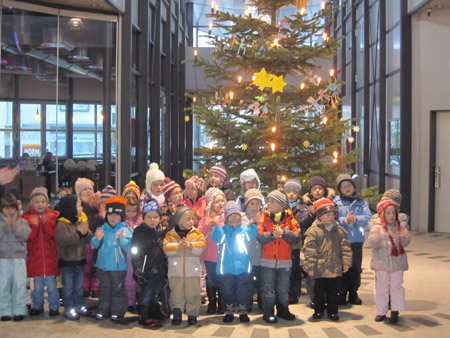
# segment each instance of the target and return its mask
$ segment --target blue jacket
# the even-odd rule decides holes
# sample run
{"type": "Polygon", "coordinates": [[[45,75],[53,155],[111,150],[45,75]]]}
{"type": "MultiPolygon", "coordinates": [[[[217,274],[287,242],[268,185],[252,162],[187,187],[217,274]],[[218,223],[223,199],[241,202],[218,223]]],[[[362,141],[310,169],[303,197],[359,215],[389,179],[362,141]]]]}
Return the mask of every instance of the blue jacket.
{"type": "Polygon", "coordinates": [[[341,226],[348,232],[348,238],[350,243],[365,242],[365,228],[372,215],[367,202],[363,199],[356,199],[352,202],[348,200],[343,199],[339,196],[334,199],[334,203],[335,203],[338,209],[338,221],[341,226]],[[348,225],[345,220],[347,216],[352,210],[355,217],[355,223],[348,225]]]}
{"type": "Polygon", "coordinates": [[[91,240],[91,244],[94,248],[98,248],[97,267],[102,270],[107,271],[127,271],[126,255],[130,250],[132,234],[132,230],[123,222],[118,222],[113,228],[107,223],[100,227],[104,233],[104,238],[100,241],[95,235],[91,240]],[[120,232],[125,232],[125,236],[121,238],[117,237],[120,232]]]}
{"type": "Polygon", "coordinates": [[[216,269],[216,273],[221,275],[228,274],[238,275],[244,273],[251,273],[250,250],[250,241],[255,239],[257,235],[257,228],[255,224],[250,225],[252,226],[246,226],[240,225],[235,228],[229,225],[225,225],[222,227],[215,227],[211,236],[214,242],[218,243],[219,251],[216,269]]]}

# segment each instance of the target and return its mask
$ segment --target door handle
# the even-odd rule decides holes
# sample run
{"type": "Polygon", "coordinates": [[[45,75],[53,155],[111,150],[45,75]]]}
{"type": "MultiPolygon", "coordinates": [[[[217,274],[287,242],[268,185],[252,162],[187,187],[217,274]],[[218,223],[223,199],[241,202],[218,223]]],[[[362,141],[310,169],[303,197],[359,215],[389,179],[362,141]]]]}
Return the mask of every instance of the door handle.
{"type": "Polygon", "coordinates": [[[441,167],[435,167],[434,174],[434,188],[436,189],[440,188],[440,183],[441,171],[441,167]]]}

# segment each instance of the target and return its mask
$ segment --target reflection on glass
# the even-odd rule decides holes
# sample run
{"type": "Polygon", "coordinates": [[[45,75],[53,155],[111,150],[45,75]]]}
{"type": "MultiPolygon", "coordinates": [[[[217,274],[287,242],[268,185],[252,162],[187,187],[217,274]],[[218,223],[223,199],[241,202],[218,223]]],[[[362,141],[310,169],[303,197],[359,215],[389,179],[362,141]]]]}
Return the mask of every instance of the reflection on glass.
{"type": "Polygon", "coordinates": [[[45,114],[46,112],[46,129],[52,129],[52,130],[56,129],[56,125],[58,125],[58,130],[62,130],[66,129],[66,106],[64,105],[59,105],[58,107],[58,111],[56,114],[56,108],[57,106],[53,104],[47,104],[45,114]]]}
{"type": "Polygon", "coordinates": [[[31,157],[40,157],[42,153],[41,148],[41,132],[39,131],[21,131],[20,134],[20,156],[24,153],[28,153],[31,157]]]}
{"type": "Polygon", "coordinates": [[[20,129],[41,129],[41,104],[26,104],[22,103],[20,106],[20,129]]]}
{"type": "Polygon", "coordinates": [[[12,158],[13,156],[13,135],[12,130],[6,131],[8,130],[0,130],[0,158],[12,158]]]}
{"type": "Polygon", "coordinates": [[[394,121],[389,121],[389,133],[390,131],[389,140],[389,164],[394,165],[399,165],[400,163],[400,120],[392,120],[394,121]]]}
{"type": "Polygon", "coordinates": [[[57,143],[56,140],[56,132],[52,131],[47,131],[46,134],[46,150],[54,154],[54,155],[58,154],[58,156],[66,156],[66,135],[65,131],[60,132],[59,130],[58,132],[57,143]],[[56,147],[58,148],[56,152],[56,147]]]}

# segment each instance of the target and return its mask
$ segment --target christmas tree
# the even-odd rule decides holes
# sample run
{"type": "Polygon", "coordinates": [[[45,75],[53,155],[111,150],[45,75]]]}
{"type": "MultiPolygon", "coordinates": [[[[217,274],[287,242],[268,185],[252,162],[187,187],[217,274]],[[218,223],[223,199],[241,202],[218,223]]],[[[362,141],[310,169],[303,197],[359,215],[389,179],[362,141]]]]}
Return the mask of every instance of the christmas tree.
{"type": "Polygon", "coordinates": [[[339,41],[331,39],[327,31],[330,24],[333,8],[325,2],[317,13],[307,17],[305,11],[307,0],[254,0],[249,2],[245,13],[238,16],[219,10],[207,15],[211,18],[210,35],[213,47],[212,60],[208,61],[195,54],[194,67],[201,67],[208,78],[214,79],[210,94],[192,96],[193,102],[186,113],[191,114],[204,126],[204,131],[211,142],[209,146],[196,149],[202,168],[208,168],[221,162],[229,171],[230,177],[238,177],[244,169],[255,168],[264,185],[272,189],[290,177],[304,180],[314,175],[323,175],[331,185],[338,173],[349,172],[348,164],[356,162],[358,150],[351,147],[358,127],[352,125],[352,121],[341,119],[339,90],[341,85],[337,80],[332,69],[325,80],[316,73],[320,68],[318,61],[331,59],[340,47],[339,41]],[[297,7],[290,16],[280,17],[280,10],[289,4],[297,7]],[[286,77],[296,78],[297,85],[286,85],[286,77]],[[212,26],[225,33],[220,36],[211,35],[212,26]],[[349,151],[342,152],[343,147],[349,151]]]}

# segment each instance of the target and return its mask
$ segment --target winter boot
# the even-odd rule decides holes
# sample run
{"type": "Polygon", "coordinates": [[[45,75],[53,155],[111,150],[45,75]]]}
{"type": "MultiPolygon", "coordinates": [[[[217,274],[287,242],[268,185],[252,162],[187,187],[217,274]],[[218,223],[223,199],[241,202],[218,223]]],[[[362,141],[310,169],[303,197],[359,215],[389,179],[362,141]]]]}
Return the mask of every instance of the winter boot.
{"type": "Polygon", "coordinates": [[[154,303],[150,305],[149,316],[150,317],[156,320],[162,320],[167,319],[161,311],[160,304],[156,302],[154,303]]]}
{"type": "Polygon", "coordinates": [[[362,301],[359,297],[357,292],[355,290],[354,292],[350,292],[349,295],[348,299],[351,304],[356,305],[362,305],[362,301]]]}
{"type": "Polygon", "coordinates": [[[209,314],[215,314],[217,305],[216,306],[217,300],[217,295],[216,297],[217,288],[215,287],[208,287],[206,288],[207,290],[208,303],[207,312],[209,314]]]}
{"type": "Polygon", "coordinates": [[[172,325],[180,325],[182,321],[182,312],[180,308],[174,308],[173,310],[172,325]]]}
{"type": "Polygon", "coordinates": [[[156,324],[155,320],[149,318],[149,311],[148,307],[140,305],[136,305],[138,306],[136,308],[139,315],[139,321],[138,319],[139,324],[144,326],[147,327],[151,327],[156,325],[156,324]]]}

